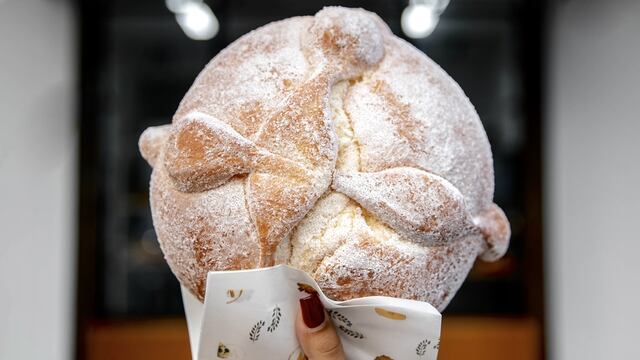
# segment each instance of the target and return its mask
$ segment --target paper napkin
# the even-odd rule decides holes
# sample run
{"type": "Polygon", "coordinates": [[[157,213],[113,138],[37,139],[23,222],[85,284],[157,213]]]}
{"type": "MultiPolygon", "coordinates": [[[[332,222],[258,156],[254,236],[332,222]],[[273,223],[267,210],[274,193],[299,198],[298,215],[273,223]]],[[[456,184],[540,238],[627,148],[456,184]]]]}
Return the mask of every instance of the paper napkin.
{"type": "Polygon", "coordinates": [[[207,280],[205,303],[200,303],[186,288],[182,289],[183,299],[188,326],[193,360],[240,359],[270,359],[297,360],[305,358],[295,337],[294,326],[299,306],[298,300],[311,291],[316,291],[330,316],[340,337],[348,360],[405,360],[409,359],[426,360],[436,360],[438,351],[441,321],[441,315],[433,306],[424,302],[379,296],[359,298],[341,302],[333,301],[326,297],[313,279],[305,272],[283,265],[268,268],[237,271],[209,272],[207,280]]]}

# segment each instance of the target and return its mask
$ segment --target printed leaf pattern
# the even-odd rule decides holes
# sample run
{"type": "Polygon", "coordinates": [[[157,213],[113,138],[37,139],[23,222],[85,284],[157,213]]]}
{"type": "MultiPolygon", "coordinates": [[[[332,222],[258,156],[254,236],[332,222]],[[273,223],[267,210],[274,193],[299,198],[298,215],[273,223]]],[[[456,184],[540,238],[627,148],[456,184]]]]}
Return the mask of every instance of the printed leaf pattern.
{"type": "Polygon", "coordinates": [[[218,346],[217,355],[218,358],[228,358],[230,355],[230,351],[224,344],[220,342],[218,346]]]}
{"type": "Polygon", "coordinates": [[[227,292],[227,297],[231,299],[225,303],[228,304],[230,304],[234,302],[239,299],[242,295],[243,293],[243,289],[240,289],[239,292],[235,293],[237,292],[233,289],[228,289],[227,292]]]}
{"type": "Polygon", "coordinates": [[[260,335],[260,332],[265,323],[263,320],[260,320],[259,322],[255,324],[251,330],[249,335],[249,339],[254,342],[258,340],[260,335]]]}
{"type": "MultiPolygon", "coordinates": [[[[266,326],[267,333],[274,333],[278,328],[282,319],[282,310],[279,305],[275,305],[275,307],[271,310],[268,318],[264,320],[260,320],[254,324],[249,333],[249,338],[252,342],[256,342],[260,339],[262,328],[266,326]]],[[[353,322],[342,313],[334,309],[327,309],[327,313],[334,322],[338,330],[350,337],[357,340],[366,339],[365,334],[353,328],[353,322]]],[[[419,358],[423,358],[430,349],[438,350],[440,343],[439,339],[424,339],[417,344],[415,351],[419,358]]],[[[380,307],[374,307],[373,309],[376,314],[382,317],[392,320],[406,320],[407,316],[405,314],[380,307]]],[[[226,293],[228,299],[232,299],[226,303],[232,302],[241,297],[244,291],[243,289],[228,289],[226,293]]],[[[224,344],[220,343],[218,348],[217,354],[218,358],[226,358],[231,355],[231,351],[224,344]]],[[[311,286],[304,283],[296,283],[300,292],[312,293],[317,291],[311,286]]],[[[299,360],[308,359],[301,350],[295,349],[289,356],[289,360],[293,356],[299,360]]],[[[374,360],[394,360],[387,355],[377,355],[374,360]]]]}
{"type": "Polygon", "coordinates": [[[440,341],[439,339],[432,342],[431,340],[425,339],[420,342],[416,348],[416,354],[420,356],[424,356],[426,352],[427,348],[432,347],[432,349],[437,350],[439,349],[440,341]]]}
{"type": "Polygon", "coordinates": [[[364,337],[364,335],[363,334],[359,332],[348,328],[343,325],[339,325],[338,328],[346,334],[356,339],[363,339],[364,337]]]}
{"type": "Polygon", "coordinates": [[[335,310],[329,310],[329,315],[335,320],[339,321],[343,323],[348,327],[350,327],[352,326],[352,322],[342,314],[335,310]]]}
{"type": "Polygon", "coordinates": [[[388,319],[393,320],[406,320],[406,316],[405,314],[394,311],[389,310],[379,307],[375,307],[374,309],[377,314],[388,319]]]}
{"type": "Polygon", "coordinates": [[[280,322],[281,316],[281,309],[277,306],[272,310],[272,315],[271,322],[267,329],[268,332],[274,332],[278,326],[280,322]]]}
{"type": "Polygon", "coordinates": [[[338,328],[346,334],[356,339],[363,339],[364,335],[360,332],[350,328],[352,326],[352,322],[345,316],[339,312],[335,310],[328,310],[329,316],[335,320],[342,323],[338,325],[338,328]]]}
{"type": "Polygon", "coordinates": [[[425,353],[428,345],[431,343],[430,340],[425,339],[419,343],[416,349],[416,354],[420,356],[423,356],[425,353]]]}

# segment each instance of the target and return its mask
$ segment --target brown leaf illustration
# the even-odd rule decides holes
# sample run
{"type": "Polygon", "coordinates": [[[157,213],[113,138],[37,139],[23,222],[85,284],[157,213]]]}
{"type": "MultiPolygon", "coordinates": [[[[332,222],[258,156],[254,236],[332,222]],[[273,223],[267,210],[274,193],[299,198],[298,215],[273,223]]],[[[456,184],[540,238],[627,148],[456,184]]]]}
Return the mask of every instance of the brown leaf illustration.
{"type": "Polygon", "coordinates": [[[300,349],[299,347],[294,350],[291,353],[288,357],[287,359],[290,360],[308,360],[308,358],[304,353],[301,348],[300,349]]]}
{"type": "Polygon", "coordinates": [[[229,304],[234,302],[239,299],[242,295],[243,293],[243,289],[240,289],[239,292],[238,291],[236,295],[236,291],[233,289],[228,289],[227,292],[227,296],[232,299],[228,301],[227,300],[226,304],[229,304]]]}
{"type": "Polygon", "coordinates": [[[227,348],[224,344],[220,342],[218,348],[217,353],[217,357],[220,358],[228,358],[230,355],[230,349],[227,348]]]}
{"type": "Polygon", "coordinates": [[[406,319],[406,315],[398,312],[387,310],[383,308],[377,307],[374,308],[375,312],[379,315],[386,318],[393,320],[404,320],[406,319]]]}
{"type": "Polygon", "coordinates": [[[303,283],[297,283],[299,291],[308,293],[309,294],[313,294],[318,292],[310,285],[303,283]]]}

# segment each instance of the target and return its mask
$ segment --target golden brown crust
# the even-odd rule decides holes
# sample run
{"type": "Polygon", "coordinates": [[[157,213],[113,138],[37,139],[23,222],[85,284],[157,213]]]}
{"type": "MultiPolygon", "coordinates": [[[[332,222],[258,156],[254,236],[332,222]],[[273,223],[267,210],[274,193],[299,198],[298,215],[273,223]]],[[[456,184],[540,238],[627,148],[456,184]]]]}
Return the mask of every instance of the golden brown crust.
{"type": "Polygon", "coordinates": [[[259,152],[255,144],[244,138],[227,125],[203,114],[196,115],[192,114],[192,118],[187,117],[179,123],[174,125],[166,144],[165,165],[168,172],[173,179],[178,190],[185,192],[200,192],[212,189],[219,186],[235,175],[248,173],[253,167],[259,152]]]}
{"type": "Polygon", "coordinates": [[[353,124],[354,133],[360,144],[361,172],[375,172],[395,167],[414,167],[440,176],[454,185],[463,195],[472,216],[491,204],[494,188],[491,150],[477,113],[458,85],[436,64],[421,52],[401,39],[394,37],[385,37],[385,56],[376,69],[351,87],[345,99],[345,108],[353,124]]]}
{"type": "Polygon", "coordinates": [[[479,216],[474,219],[476,225],[482,234],[484,239],[484,247],[482,253],[480,253],[480,258],[485,261],[495,261],[502,257],[507,250],[511,233],[510,225],[506,216],[502,210],[496,204],[491,204],[488,208],[483,211],[479,216]]]}
{"type": "Polygon", "coordinates": [[[381,295],[425,301],[440,309],[446,307],[474,263],[475,255],[481,246],[481,239],[475,235],[462,238],[450,245],[437,247],[421,247],[391,239],[380,239],[371,237],[348,243],[339,248],[336,252],[321,263],[314,276],[327,296],[336,299],[347,299],[359,297],[381,295]]]}
{"type": "Polygon", "coordinates": [[[314,78],[299,87],[289,98],[283,109],[275,114],[265,125],[258,135],[256,143],[274,153],[289,159],[298,165],[297,169],[273,158],[265,159],[264,164],[259,160],[255,171],[249,175],[247,186],[247,195],[249,210],[255,222],[262,249],[260,262],[261,266],[270,266],[274,264],[273,255],[278,244],[292,228],[308,211],[329,185],[331,173],[335,164],[337,149],[335,136],[328,120],[328,116],[322,95],[329,91],[330,84],[327,80],[314,78]]]}
{"type": "Polygon", "coordinates": [[[191,290],[199,299],[203,301],[207,272],[213,269],[220,270],[234,270],[258,267],[259,250],[254,228],[244,204],[244,179],[240,177],[232,179],[220,187],[198,194],[185,193],[176,189],[165,168],[161,165],[154,168],[150,189],[152,214],[157,235],[163,252],[167,261],[174,273],[183,285],[191,290]]]}
{"type": "Polygon", "coordinates": [[[162,125],[164,126],[151,127],[147,128],[141,135],[139,141],[139,149],[144,159],[152,166],[154,166],[157,159],[162,152],[170,132],[171,126],[169,125],[162,125]]]}

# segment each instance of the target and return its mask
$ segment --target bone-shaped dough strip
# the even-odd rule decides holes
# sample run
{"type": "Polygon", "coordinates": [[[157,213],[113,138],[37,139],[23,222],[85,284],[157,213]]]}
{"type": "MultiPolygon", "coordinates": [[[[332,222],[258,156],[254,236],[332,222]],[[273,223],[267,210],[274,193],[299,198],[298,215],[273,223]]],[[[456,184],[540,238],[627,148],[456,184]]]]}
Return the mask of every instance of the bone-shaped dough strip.
{"type": "Polygon", "coordinates": [[[165,165],[177,188],[184,192],[201,192],[215,188],[223,184],[234,175],[245,174],[255,170],[266,172],[273,171],[285,171],[293,178],[304,178],[307,171],[303,166],[285,158],[271,153],[259,147],[255,143],[239,134],[227,124],[203,113],[194,112],[189,114],[182,120],[173,126],[166,146],[165,165]]]}
{"type": "Polygon", "coordinates": [[[446,180],[438,176],[419,169],[406,167],[399,167],[372,173],[357,172],[339,173],[335,175],[332,186],[335,190],[347,195],[388,225],[412,241],[429,246],[445,245],[451,240],[455,240],[466,234],[470,233],[474,228],[469,215],[466,210],[462,194],[451,184],[446,180]]]}
{"type": "Polygon", "coordinates": [[[331,171],[335,160],[330,157],[325,160],[326,168],[323,173],[309,169],[305,164],[298,163],[279,155],[271,153],[238,133],[227,124],[205,114],[193,112],[173,126],[166,145],[165,166],[178,190],[185,192],[200,192],[210,190],[223,184],[235,175],[249,174],[247,185],[247,201],[251,216],[256,226],[261,247],[261,266],[272,266],[272,255],[279,242],[284,236],[308,210],[329,184],[331,171]]]}

